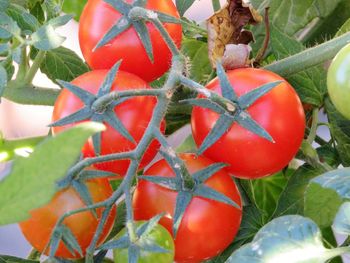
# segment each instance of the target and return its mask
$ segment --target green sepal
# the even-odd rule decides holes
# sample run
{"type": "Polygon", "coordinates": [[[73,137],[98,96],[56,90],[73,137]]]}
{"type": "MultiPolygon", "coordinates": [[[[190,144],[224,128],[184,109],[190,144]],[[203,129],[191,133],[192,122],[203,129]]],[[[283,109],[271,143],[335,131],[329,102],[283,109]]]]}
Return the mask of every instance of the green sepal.
{"type": "Polygon", "coordinates": [[[170,153],[161,149],[160,152],[160,153],[164,158],[170,166],[174,172],[178,180],[182,180],[184,174],[189,174],[183,161],[177,156],[175,150],[174,152],[170,154],[170,153]]]}
{"type": "MultiPolygon", "coordinates": [[[[86,206],[91,206],[93,203],[93,201],[90,193],[88,188],[84,182],[79,180],[73,180],[72,182],[72,186],[76,191],[86,206]]],[[[97,218],[97,216],[96,209],[92,209],[91,211],[95,218],[97,218]]]]}
{"type": "Polygon", "coordinates": [[[143,180],[151,182],[169,189],[174,190],[174,191],[178,189],[179,181],[176,177],[174,178],[170,177],[166,177],[154,176],[146,175],[148,176],[138,176],[138,178],[143,180]]]}
{"type": "Polygon", "coordinates": [[[221,90],[222,92],[222,96],[227,99],[231,101],[236,102],[238,101],[238,98],[233,88],[232,87],[230,82],[221,63],[218,62],[217,65],[217,73],[220,83],[221,90]]]}
{"type": "Polygon", "coordinates": [[[124,236],[116,240],[113,240],[106,243],[100,246],[98,249],[102,250],[119,249],[125,248],[129,247],[130,243],[129,239],[127,235],[124,235],[124,236]]]}
{"type": "Polygon", "coordinates": [[[243,95],[238,99],[238,103],[241,109],[246,109],[249,107],[259,99],[281,83],[283,82],[281,81],[274,81],[276,82],[271,82],[263,85],[253,90],[248,93],[243,95]]]}
{"type": "Polygon", "coordinates": [[[89,105],[89,106],[94,102],[96,98],[95,95],[77,86],[65,81],[59,80],[57,80],[58,84],[67,89],[79,98],[85,105],[89,105]]]}
{"type": "Polygon", "coordinates": [[[233,118],[225,114],[222,114],[216,122],[214,126],[204,140],[199,148],[198,153],[200,155],[204,153],[207,149],[215,143],[227,132],[234,122],[233,118]]]}
{"type": "Polygon", "coordinates": [[[181,100],[180,103],[189,105],[196,106],[209,109],[215,112],[220,114],[224,114],[226,111],[223,107],[216,103],[211,100],[207,99],[199,98],[195,98],[197,99],[191,99],[181,100]]]}
{"type": "Polygon", "coordinates": [[[270,134],[255,121],[252,118],[247,111],[243,111],[235,117],[235,119],[239,125],[259,136],[269,141],[274,143],[274,141],[270,134]]]}
{"type": "Polygon", "coordinates": [[[217,172],[227,166],[227,164],[221,163],[215,163],[199,171],[195,172],[192,176],[198,183],[203,183],[207,180],[217,172]]]}
{"type": "Polygon", "coordinates": [[[175,239],[183,217],[186,210],[191,201],[193,196],[192,192],[188,191],[179,191],[176,200],[176,205],[173,220],[173,233],[175,239]]]}
{"type": "Polygon", "coordinates": [[[132,7],[131,5],[124,2],[125,1],[115,0],[102,0],[112,6],[115,9],[124,15],[129,13],[129,12],[132,7]]]}
{"type": "Polygon", "coordinates": [[[114,82],[118,71],[120,67],[122,61],[120,59],[111,69],[108,73],[103,82],[97,94],[97,97],[101,97],[110,93],[114,82]]]}
{"type": "Polygon", "coordinates": [[[140,21],[133,21],[133,25],[136,31],[136,32],[140,39],[151,62],[154,63],[153,47],[152,44],[149,32],[145,23],[146,22],[140,21]]]}
{"type": "Polygon", "coordinates": [[[166,23],[181,24],[181,19],[179,19],[170,15],[157,11],[153,11],[157,14],[159,20],[162,22],[166,23]]]}
{"type": "Polygon", "coordinates": [[[236,208],[241,209],[241,207],[235,202],[231,200],[231,199],[215,190],[202,184],[203,185],[198,185],[195,190],[194,193],[195,196],[202,197],[208,199],[213,200],[230,205],[235,207],[236,208]]]}
{"type": "Polygon", "coordinates": [[[140,258],[140,249],[137,245],[133,244],[131,244],[128,249],[128,263],[138,263],[138,259],[140,258]]]}
{"type": "Polygon", "coordinates": [[[74,255],[76,255],[77,252],[79,254],[77,255],[83,256],[82,250],[77,240],[70,229],[64,225],[60,226],[60,231],[62,231],[62,235],[61,238],[63,242],[69,251],[74,255]]]}
{"type": "MultiPolygon", "coordinates": [[[[93,114],[90,108],[86,107],[84,107],[76,112],[61,119],[57,121],[50,124],[49,123],[49,127],[54,127],[67,125],[75,122],[79,122],[91,118],[93,114]]],[[[92,121],[94,121],[93,119],[92,121]]]]}
{"type": "Polygon", "coordinates": [[[140,226],[138,228],[136,232],[137,232],[138,237],[142,238],[147,236],[156,226],[160,220],[164,215],[164,213],[162,213],[160,214],[155,216],[148,221],[143,224],[140,226]]]}
{"type": "Polygon", "coordinates": [[[122,17],[113,25],[101,39],[94,48],[93,51],[105,45],[113,39],[120,35],[120,34],[124,32],[129,28],[131,27],[131,25],[130,21],[126,17],[122,17]]]}

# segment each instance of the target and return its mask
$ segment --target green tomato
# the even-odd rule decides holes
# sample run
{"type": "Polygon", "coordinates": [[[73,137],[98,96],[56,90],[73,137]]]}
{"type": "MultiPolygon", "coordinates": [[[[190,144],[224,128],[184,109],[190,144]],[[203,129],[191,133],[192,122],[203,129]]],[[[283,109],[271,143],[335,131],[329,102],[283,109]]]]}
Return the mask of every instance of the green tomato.
{"type": "MultiPolygon", "coordinates": [[[[146,242],[151,242],[169,251],[168,253],[158,253],[142,250],[141,251],[138,263],[172,263],[174,260],[174,242],[172,237],[170,233],[162,226],[158,224],[154,227],[147,236],[142,238],[144,239],[139,241],[142,246],[142,242],[148,243],[146,242]]],[[[128,263],[128,249],[113,249],[114,263],[128,263]]],[[[117,234],[116,239],[117,239],[125,235],[127,230],[124,228],[117,234]]],[[[139,227],[147,221],[136,221],[136,227],[139,227]]]]}
{"type": "Polygon", "coordinates": [[[328,92],[333,103],[338,111],[347,118],[350,119],[350,43],[340,50],[333,60],[329,69],[327,79],[328,92]]]}

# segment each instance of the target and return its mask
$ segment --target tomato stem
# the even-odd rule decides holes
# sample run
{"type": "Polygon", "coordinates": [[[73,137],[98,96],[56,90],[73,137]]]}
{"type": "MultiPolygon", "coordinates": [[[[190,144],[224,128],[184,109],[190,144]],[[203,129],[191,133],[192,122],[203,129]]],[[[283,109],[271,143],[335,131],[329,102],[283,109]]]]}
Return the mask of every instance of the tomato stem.
{"type": "Polygon", "coordinates": [[[307,139],[307,140],[311,145],[314,142],[317,134],[318,122],[318,118],[319,110],[318,108],[314,108],[312,112],[312,124],[309,135],[307,139]]]}
{"type": "Polygon", "coordinates": [[[32,65],[29,70],[26,74],[24,80],[24,84],[31,84],[44,59],[46,55],[46,51],[42,51],[42,50],[38,52],[34,60],[32,65]]]}
{"type": "Polygon", "coordinates": [[[265,37],[264,42],[262,47],[259,51],[253,63],[259,65],[264,57],[266,52],[267,51],[270,39],[270,30],[269,11],[269,7],[266,7],[265,10],[265,15],[264,20],[266,33],[265,31],[265,37]]]}
{"type": "Polygon", "coordinates": [[[28,85],[23,85],[23,83],[19,85],[15,82],[10,82],[4,90],[3,97],[14,102],[21,104],[32,105],[36,105],[53,106],[61,90],[55,89],[45,88],[28,85]]]}
{"type": "Polygon", "coordinates": [[[41,253],[34,248],[33,248],[27,258],[29,260],[35,260],[35,261],[40,259],[41,253]]]}
{"type": "Polygon", "coordinates": [[[294,55],[278,61],[264,67],[266,69],[274,72],[284,77],[286,77],[304,70],[308,68],[312,67],[331,59],[335,56],[340,49],[350,42],[350,32],[346,33],[341,36],[319,45],[305,50],[299,53],[294,55]]]}

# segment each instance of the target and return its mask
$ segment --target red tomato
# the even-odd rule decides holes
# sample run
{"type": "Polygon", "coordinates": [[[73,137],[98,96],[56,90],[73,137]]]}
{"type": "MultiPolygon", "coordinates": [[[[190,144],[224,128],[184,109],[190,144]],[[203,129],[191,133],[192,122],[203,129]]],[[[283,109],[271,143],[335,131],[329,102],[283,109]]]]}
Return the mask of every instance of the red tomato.
{"type": "MultiPolygon", "coordinates": [[[[40,208],[31,211],[31,218],[19,224],[22,232],[31,245],[40,252],[42,252],[48,255],[49,251],[44,251],[49,241],[55,226],[60,217],[67,212],[75,210],[86,206],[77,192],[71,187],[57,193],[53,198],[50,203],[40,208]]],[[[97,214],[97,218],[89,211],[76,214],[65,219],[62,223],[70,229],[78,242],[85,256],[87,247],[89,246],[103,212],[103,208],[96,209],[97,214]]],[[[108,180],[104,179],[90,180],[86,183],[93,201],[95,203],[101,202],[109,198],[113,192],[108,180]]],[[[116,207],[113,207],[105,225],[101,236],[99,240],[98,245],[102,244],[110,233],[114,223],[116,215],[116,207]]],[[[75,259],[80,258],[79,253],[73,255],[66,247],[61,240],[55,256],[68,259],[75,259]]]]}
{"type": "MultiPolygon", "coordinates": [[[[106,45],[94,51],[92,51],[97,44],[113,25],[121,18],[121,14],[108,4],[101,0],[89,0],[83,11],[80,19],[79,34],[80,47],[85,58],[90,67],[94,69],[110,69],[118,60],[123,59],[121,69],[135,74],[148,82],[150,82],[160,77],[170,68],[172,55],[168,47],[157,29],[152,24],[147,23],[153,48],[154,56],[154,64],[150,61],[143,45],[133,27],[130,28],[114,39],[106,45]]],[[[162,12],[178,18],[179,16],[176,8],[171,0],[147,0],[146,8],[162,12]]],[[[182,25],[166,23],[164,26],[177,46],[180,47],[182,36],[182,25]]],[[[124,2],[131,3],[133,0],[127,0],[124,2]]]]}
{"type": "MultiPolygon", "coordinates": [[[[234,207],[220,202],[207,199],[200,197],[194,197],[186,210],[178,231],[175,241],[175,262],[199,262],[214,257],[224,250],[233,240],[240,226],[242,211],[234,207]]],[[[147,220],[158,214],[165,212],[165,216],[160,220],[160,224],[167,228],[172,234],[173,216],[176,202],[177,192],[144,180],[140,180],[135,190],[133,202],[135,216],[136,220],[147,220]]],[[[233,180],[224,169],[219,171],[206,181],[205,184],[230,198],[241,206],[241,197],[233,180]]],[[[212,164],[212,161],[202,156],[197,157],[192,154],[182,154],[181,157],[184,161],[191,174],[203,169],[212,164]]],[[[145,173],[147,175],[171,177],[175,176],[173,171],[165,160],[160,160],[149,168],[145,173]]]]}
{"type": "MultiPolygon", "coordinates": [[[[203,154],[215,161],[231,164],[227,169],[234,175],[241,178],[258,178],[272,174],[284,168],[293,158],[297,152],[301,144],[304,137],[305,125],[305,116],[303,107],[297,94],[290,84],[278,75],[263,69],[243,68],[227,72],[228,77],[238,96],[245,94],[255,89],[264,84],[280,80],[284,81],[253,104],[248,110],[253,119],[269,133],[275,141],[274,143],[262,138],[240,126],[235,124],[213,145],[203,154]]],[[[216,122],[219,115],[205,108],[194,107],[192,115],[192,130],[196,144],[200,145],[216,122]]],[[[221,92],[219,80],[217,78],[208,84],[207,88],[221,94],[221,92]]]]}
{"type": "MultiPolygon", "coordinates": [[[[154,108],[156,104],[156,97],[135,97],[124,102],[115,107],[115,113],[129,132],[136,142],[140,141],[151,119],[154,108]]],[[[127,151],[134,149],[136,145],[124,137],[108,124],[105,123],[107,130],[102,132],[101,149],[101,155],[109,154],[127,151]]],[[[59,96],[54,106],[53,121],[56,121],[75,112],[83,107],[81,100],[68,90],[64,89],[59,96]]],[[[107,74],[108,70],[96,70],[84,74],[72,81],[72,83],[92,93],[97,94],[98,90],[107,74]]],[[[121,71],[119,71],[111,90],[123,90],[149,88],[145,82],[135,75],[121,71]]],[[[127,171],[130,161],[128,160],[120,160],[95,164],[94,166],[99,169],[116,173],[123,177],[127,171]]],[[[149,163],[155,156],[159,147],[159,143],[155,139],[149,147],[144,156],[140,165],[140,169],[149,163]]],[[[82,150],[85,157],[95,157],[92,140],[89,140],[82,150]]],[[[53,133],[55,134],[73,125],[68,125],[63,127],[53,127],[53,133]]],[[[164,131],[164,122],[161,129],[164,131]]]]}

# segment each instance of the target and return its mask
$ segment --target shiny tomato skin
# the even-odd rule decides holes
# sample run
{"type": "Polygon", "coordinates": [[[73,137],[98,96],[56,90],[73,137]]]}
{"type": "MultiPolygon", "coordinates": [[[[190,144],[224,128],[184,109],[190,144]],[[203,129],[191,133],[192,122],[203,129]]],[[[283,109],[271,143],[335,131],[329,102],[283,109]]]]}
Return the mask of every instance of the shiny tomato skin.
{"type": "MultiPolygon", "coordinates": [[[[135,97],[120,104],[115,107],[115,112],[136,142],[140,141],[151,119],[157,99],[153,97],[145,97],[135,97]]],[[[136,145],[124,137],[118,132],[112,128],[109,124],[105,123],[107,129],[102,133],[101,148],[101,155],[109,154],[127,151],[134,149],[136,145]]],[[[52,121],[56,121],[82,108],[83,104],[80,99],[68,90],[64,89],[59,96],[55,104],[52,121]]],[[[97,94],[99,88],[107,74],[108,70],[96,70],[83,74],[72,81],[73,84],[92,93],[97,94]]],[[[112,91],[119,90],[119,91],[133,89],[144,89],[149,87],[143,80],[136,76],[127,72],[119,71],[117,74],[116,79],[112,87],[112,91]]],[[[127,171],[130,161],[128,160],[119,160],[117,161],[106,162],[93,165],[98,169],[115,173],[123,177],[127,171]]],[[[147,150],[140,164],[140,170],[153,159],[157,152],[160,144],[154,139],[147,150]]],[[[84,157],[95,157],[92,140],[90,140],[84,145],[83,152],[84,157]]],[[[53,127],[53,133],[55,134],[71,126],[67,125],[62,127],[53,127]]],[[[161,128],[163,132],[166,126],[163,122],[161,128]]]]}
{"type": "Polygon", "coordinates": [[[341,49],[334,58],[328,70],[327,78],[327,82],[328,92],[330,96],[331,100],[336,108],[342,115],[348,119],[350,119],[350,43],[341,49]]]}
{"type": "MultiPolygon", "coordinates": [[[[67,212],[75,210],[86,206],[77,192],[71,186],[69,188],[59,191],[48,204],[40,208],[34,210],[30,212],[31,218],[19,224],[22,232],[31,245],[40,252],[48,255],[50,250],[44,251],[49,241],[55,226],[60,217],[67,212]]],[[[89,211],[76,214],[66,218],[62,223],[70,229],[78,242],[84,254],[92,239],[103,211],[103,207],[96,210],[97,214],[97,218],[89,211]]],[[[102,202],[110,197],[113,192],[108,180],[104,179],[97,179],[86,182],[86,184],[94,203],[102,202]]],[[[116,216],[116,207],[113,207],[107,220],[100,238],[98,244],[99,245],[103,243],[112,229],[116,216]]],[[[74,256],[66,247],[61,240],[55,256],[66,259],[77,259],[82,257],[77,252],[74,256]]]]}
{"type": "MultiPolygon", "coordinates": [[[[281,80],[283,82],[262,97],[249,107],[248,111],[254,120],[272,136],[274,142],[271,142],[249,131],[235,123],[218,141],[204,152],[204,155],[213,160],[219,162],[223,162],[230,165],[227,169],[235,176],[240,178],[253,179],[270,175],[284,168],[294,157],[300,147],[304,137],[305,127],[305,115],[302,104],[297,94],[291,85],[285,80],[276,74],[263,69],[245,68],[232,70],[227,72],[228,77],[237,95],[241,96],[267,83],[281,80]]],[[[195,141],[199,147],[205,138],[218,119],[218,114],[207,109],[194,107],[191,120],[192,130],[195,141]]],[[[216,78],[206,86],[207,88],[221,94],[219,79],[216,78]]]]}
{"type": "MultiPolygon", "coordinates": [[[[134,74],[149,82],[153,81],[161,76],[170,68],[172,55],[168,47],[161,36],[158,30],[151,24],[147,22],[147,27],[149,31],[154,54],[154,63],[151,62],[134,28],[130,28],[115,38],[109,43],[93,52],[94,47],[109,29],[121,18],[121,14],[108,4],[101,0],[89,0],[82,13],[79,26],[79,40],[81,49],[85,59],[92,69],[110,69],[118,60],[123,59],[121,69],[134,74]]],[[[171,0],[147,0],[146,8],[162,12],[178,18],[179,16],[176,8],[171,0]]],[[[166,23],[165,27],[168,32],[177,46],[180,47],[182,38],[182,25],[166,23]]],[[[125,1],[131,4],[132,0],[125,1]]]]}
{"type": "MultiPolygon", "coordinates": [[[[175,241],[175,261],[192,263],[199,262],[214,257],[224,250],[233,240],[240,226],[242,211],[232,206],[216,201],[206,199],[199,197],[194,197],[186,210],[178,231],[175,241]]],[[[160,224],[164,226],[172,234],[173,217],[176,201],[177,192],[144,180],[140,180],[135,190],[133,202],[134,211],[136,220],[147,220],[165,211],[165,216],[160,220],[160,224]]],[[[241,206],[241,197],[233,180],[225,170],[220,170],[204,183],[206,185],[227,196],[241,206]]],[[[201,156],[197,157],[192,154],[182,154],[181,157],[184,161],[191,174],[208,166],[214,163],[210,160],[201,156]]],[[[160,160],[145,171],[145,175],[175,177],[174,173],[165,160],[160,160]]]]}

